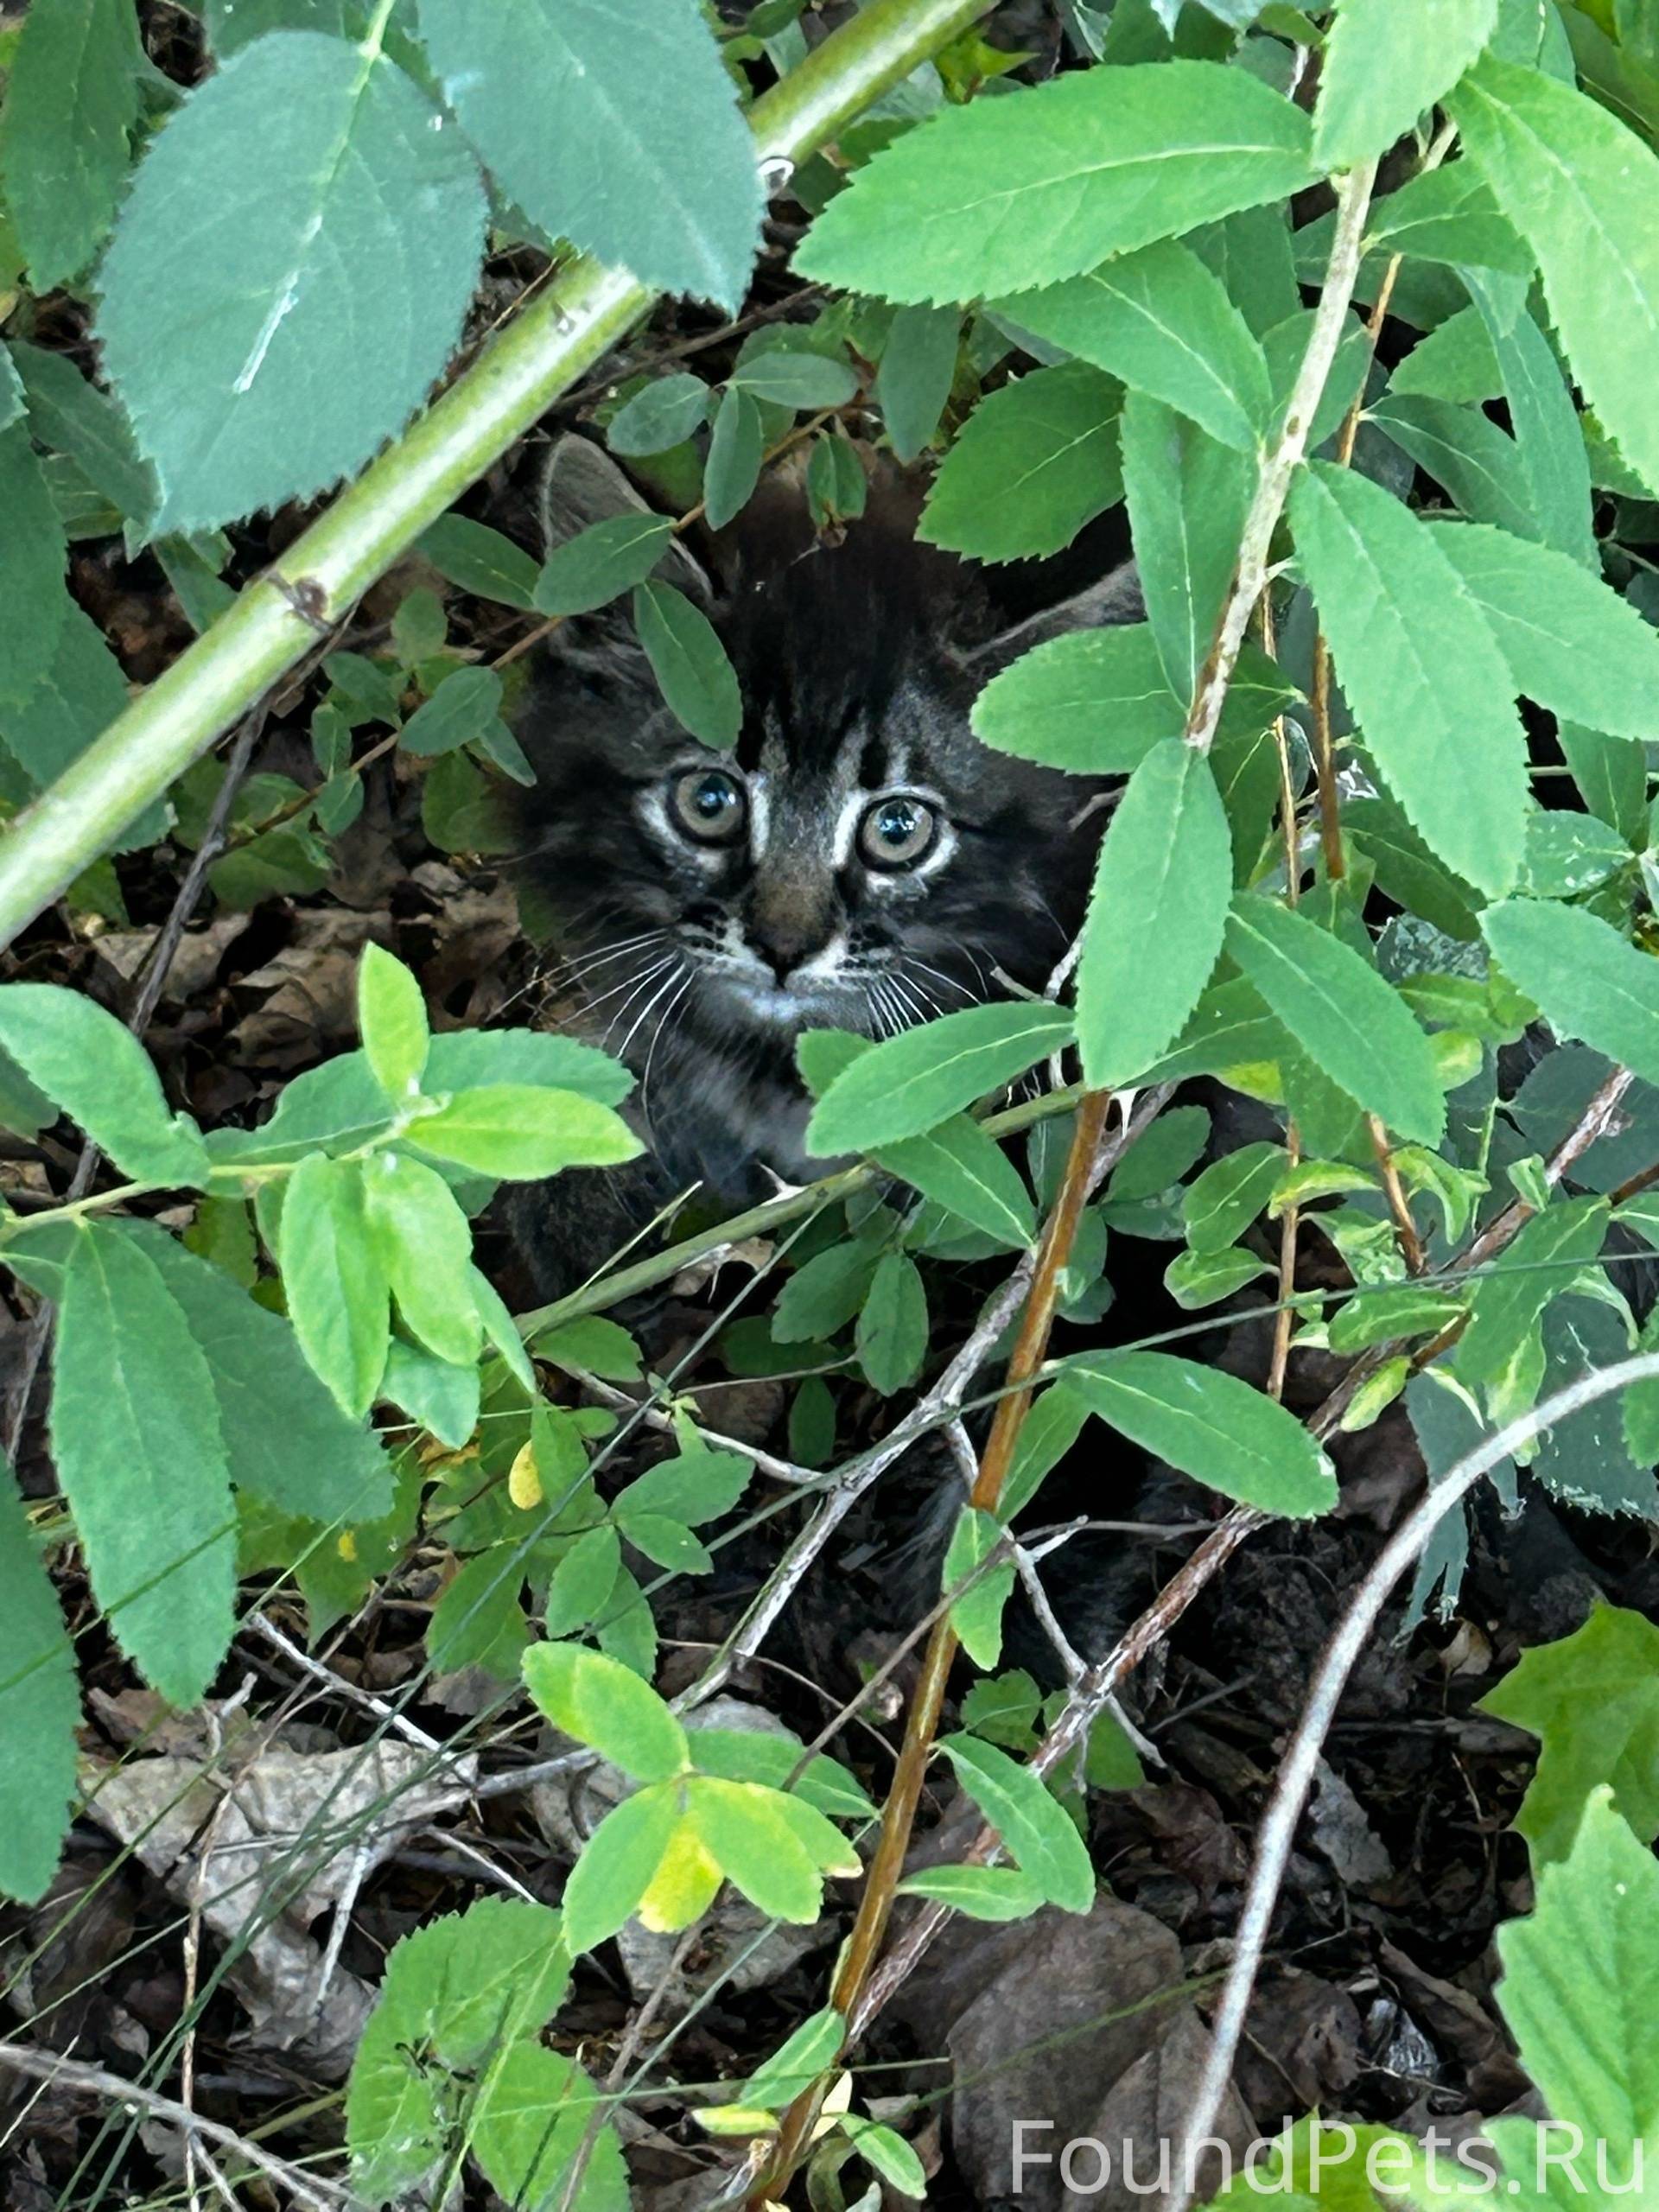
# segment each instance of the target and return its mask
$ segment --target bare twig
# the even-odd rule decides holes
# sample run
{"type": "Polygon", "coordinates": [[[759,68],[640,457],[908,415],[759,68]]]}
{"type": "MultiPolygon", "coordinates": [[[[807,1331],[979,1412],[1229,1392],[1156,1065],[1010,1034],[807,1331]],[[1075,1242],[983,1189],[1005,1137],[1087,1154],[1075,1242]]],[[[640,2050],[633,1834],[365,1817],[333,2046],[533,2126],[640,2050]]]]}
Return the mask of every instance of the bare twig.
{"type": "Polygon", "coordinates": [[[118,2075],[89,2064],[13,2042],[0,2042],[0,2066],[34,2080],[118,2102],[222,2148],[283,2188],[313,2212],[329,2212],[353,2201],[350,2190],[320,2176],[308,2174],[264,2150],[258,2144],[118,2075]]]}
{"type": "Polygon", "coordinates": [[[1366,1116],[1369,1133],[1395,1230],[1401,1255],[1408,1274],[1415,1276],[1422,1274],[1426,1264],[1424,1250],[1389,1142],[1387,1129],[1380,1117],[1373,1114],[1366,1116]]]}
{"type": "MultiPolygon", "coordinates": [[[[1338,1702],[1398,1580],[1420,1554],[1441,1521],[1493,1466],[1572,1414],[1631,1383],[1659,1376],[1659,1353],[1650,1351],[1581,1376],[1476,1447],[1440,1479],[1399,1528],[1363,1580],[1325,1655],[1287,1753],[1259,1834],[1256,1859],[1212,2031],[1205,2071],[1185,2128],[1188,2149],[1210,2133],[1224,2097],[1295,1834],[1338,1702]]],[[[1191,2192],[1181,2192],[1170,2212],[1185,2212],[1191,2192]]]]}

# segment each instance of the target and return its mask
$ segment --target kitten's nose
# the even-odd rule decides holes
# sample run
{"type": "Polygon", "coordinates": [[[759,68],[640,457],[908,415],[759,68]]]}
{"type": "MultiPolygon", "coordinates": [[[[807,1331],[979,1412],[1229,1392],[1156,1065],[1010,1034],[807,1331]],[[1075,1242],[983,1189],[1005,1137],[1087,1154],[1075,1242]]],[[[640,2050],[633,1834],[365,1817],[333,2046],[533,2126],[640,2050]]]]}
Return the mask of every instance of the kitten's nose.
{"type": "Polygon", "coordinates": [[[745,933],[751,950],[770,966],[780,984],[798,967],[824,948],[833,934],[836,920],[833,887],[785,879],[758,884],[752,900],[745,933]]]}

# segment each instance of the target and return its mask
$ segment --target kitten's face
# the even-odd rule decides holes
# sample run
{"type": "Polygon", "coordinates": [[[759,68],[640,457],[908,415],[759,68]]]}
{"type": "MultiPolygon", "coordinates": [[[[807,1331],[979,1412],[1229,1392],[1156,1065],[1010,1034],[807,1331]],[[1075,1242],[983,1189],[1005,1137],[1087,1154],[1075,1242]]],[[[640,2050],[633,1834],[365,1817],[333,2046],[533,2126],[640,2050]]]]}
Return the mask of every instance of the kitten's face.
{"type": "Polygon", "coordinates": [[[576,632],[544,670],[519,730],[540,779],[530,802],[535,881],[558,916],[560,944],[586,1001],[591,1033],[640,1073],[646,1113],[690,1087],[764,1158],[788,1154],[762,1127],[794,1085],[793,1041],[804,1028],[836,1027],[880,1038],[941,1013],[1044,983],[1080,922],[1099,829],[1089,785],[988,751],[971,734],[968,710],[996,660],[975,661],[949,635],[965,572],[898,536],[855,528],[841,546],[816,550],[742,593],[719,620],[744,699],[742,732],[729,755],[690,741],[665,709],[651,672],[619,626],[576,632]]]}

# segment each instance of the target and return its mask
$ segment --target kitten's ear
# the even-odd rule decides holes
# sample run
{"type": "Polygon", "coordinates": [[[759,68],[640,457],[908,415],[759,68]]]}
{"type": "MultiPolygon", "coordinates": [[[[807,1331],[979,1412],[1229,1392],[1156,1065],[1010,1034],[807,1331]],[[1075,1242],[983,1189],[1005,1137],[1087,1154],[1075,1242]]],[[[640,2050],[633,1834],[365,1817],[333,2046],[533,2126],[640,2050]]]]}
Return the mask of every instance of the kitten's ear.
{"type": "Polygon", "coordinates": [[[1074,596],[1027,619],[969,650],[963,656],[966,664],[986,673],[1007,664],[1037,645],[1074,631],[1140,622],[1145,619],[1145,607],[1138,573],[1132,562],[1116,569],[1074,596]]]}
{"type": "MultiPolygon", "coordinates": [[[[550,553],[596,523],[619,515],[650,513],[649,506],[616,463],[594,442],[568,433],[556,442],[543,478],[538,511],[544,550],[550,553]]],[[[706,612],[712,607],[714,594],[708,575],[677,537],[668,545],[653,574],[684,593],[706,612]]]]}

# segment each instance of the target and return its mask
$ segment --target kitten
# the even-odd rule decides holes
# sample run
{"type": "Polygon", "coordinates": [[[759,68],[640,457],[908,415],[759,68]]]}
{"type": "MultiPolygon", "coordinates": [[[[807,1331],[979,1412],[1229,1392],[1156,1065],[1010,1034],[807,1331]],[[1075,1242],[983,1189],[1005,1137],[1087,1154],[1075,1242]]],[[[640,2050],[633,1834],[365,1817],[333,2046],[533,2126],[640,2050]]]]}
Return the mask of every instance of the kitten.
{"type": "MultiPolygon", "coordinates": [[[[1077,599],[1001,633],[969,568],[915,541],[904,520],[882,516],[851,526],[841,544],[772,543],[764,511],[739,549],[734,588],[722,604],[683,546],[675,545],[658,573],[703,605],[718,626],[742,690],[742,731],[729,755],[699,745],[671,715],[633,635],[626,603],[563,624],[537,670],[517,729],[538,778],[523,802],[526,871],[556,920],[557,941],[583,999],[582,1032],[628,1064],[639,1079],[632,1111],[652,1158],[615,1177],[569,1177],[520,1198],[514,1228],[543,1295],[555,1295],[600,1264],[660,1207],[690,1188],[727,1211],[827,1171],[803,1144],[809,1104],[795,1069],[795,1040],[805,1028],[836,1027],[880,1039],[929,1017],[1043,985],[1080,924],[1103,823],[1093,784],[989,751],[971,734],[968,710],[988,677],[1038,641],[1069,629],[1141,617],[1133,572],[1120,570],[1077,599]]],[[[543,526],[551,545],[607,514],[643,506],[613,463],[588,442],[569,436],[556,447],[545,486],[543,526]]]]}

